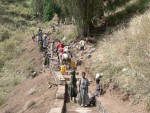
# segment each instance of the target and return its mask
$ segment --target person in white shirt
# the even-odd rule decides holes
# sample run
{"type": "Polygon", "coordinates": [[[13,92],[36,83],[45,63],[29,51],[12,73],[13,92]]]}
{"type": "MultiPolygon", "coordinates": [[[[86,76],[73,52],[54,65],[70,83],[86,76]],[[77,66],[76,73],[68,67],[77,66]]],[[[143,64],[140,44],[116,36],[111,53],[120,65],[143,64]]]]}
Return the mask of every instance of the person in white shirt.
{"type": "Polygon", "coordinates": [[[65,46],[64,48],[64,52],[67,52],[65,53],[69,52],[69,46],[65,46]]]}
{"type": "Polygon", "coordinates": [[[82,40],[79,42],[80,46],[80,50],[84,50],[85,46],[85,42],[86,41],[82,40]]]}
{"type": "Polygon", "coordinates": [[[69,56],[64,50],[64,53],[62,55],[62,61],[63,65],[67,65],[67,61],[68,61],[69,56]]]}

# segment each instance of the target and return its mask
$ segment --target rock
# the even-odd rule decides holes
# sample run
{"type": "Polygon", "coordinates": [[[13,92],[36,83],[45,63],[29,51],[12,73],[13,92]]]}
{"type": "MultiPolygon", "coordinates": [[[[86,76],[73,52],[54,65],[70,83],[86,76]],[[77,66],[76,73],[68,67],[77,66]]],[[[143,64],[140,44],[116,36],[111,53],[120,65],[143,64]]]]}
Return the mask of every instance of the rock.
{"type": "Polygon", "coordinates": [[[37,72],[34,72],[31,74],[32,78],[33,78],[37,76],[37,72]]]}
{"type": "Polygon", "coordinates": [[[90,59],[92,55],[90,54],[89,54],[85,57],[88,59],[90,59]]]}
{"type": "Polygon", "coordinates": [[[96,49],[97,48],[92,48],[88,53],[90,54],[94,52],[96,49]]]}
{"type": "Polygon", "coordinates": [[[48,89],[52,88],[52,84],[48,84],[48,89]]]}
{"type": "Polygon", "coordinates": [[[96,43],[96,38],[86,38],[86,42],[89,43],[96,43]]]}
{"type": "Polygon", "coordinates": [[[123,68],[122,71],[125,72],[129,69],[127,68],[123,68]]]}
{"type": "Polygon", "coordinates": [[[123,97],[122,100],[125,101],[129,100],[130,94],[128,91],[123,97]]]}

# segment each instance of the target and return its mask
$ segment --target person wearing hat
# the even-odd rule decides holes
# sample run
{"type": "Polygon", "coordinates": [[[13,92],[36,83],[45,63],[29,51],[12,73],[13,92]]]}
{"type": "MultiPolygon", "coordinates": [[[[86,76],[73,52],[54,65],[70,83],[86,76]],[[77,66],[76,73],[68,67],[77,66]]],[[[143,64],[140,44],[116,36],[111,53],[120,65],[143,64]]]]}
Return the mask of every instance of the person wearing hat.
{"type": "Polygon", "coordinates": [[[100,79],[103,75],[103,73],[99,74],[100,73],[97,73],[95,79],[95,80],[100,79]]]}
{"type": "Polygon", "coordinates": [[[74,68],[71,73],[71,81],[69,85],[69,95],[70,93],[71,100],[72,102],[72,98],[74,98],[74,102],[76,102],[77,92],[77,85],[76,84],[77,80],[75,74],[76,73],[74,68]]]}

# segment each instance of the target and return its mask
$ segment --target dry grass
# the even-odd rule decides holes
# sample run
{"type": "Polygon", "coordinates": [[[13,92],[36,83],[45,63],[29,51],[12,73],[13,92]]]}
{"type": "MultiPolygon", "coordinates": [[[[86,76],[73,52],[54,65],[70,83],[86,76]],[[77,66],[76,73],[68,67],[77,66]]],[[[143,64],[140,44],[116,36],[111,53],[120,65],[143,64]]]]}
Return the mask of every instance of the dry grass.
{"type": "Polygon", "coordinates": [[[138,99],[142,97],[144,97],[150,93],[150,81],[149,83],[150,77],[150,44],[149,46],[150,40],[150,11],[148,11],[142,15],[140,15],[133,17],[128,25],[128,27],[123,27],[117,31],[114,31],[113,34],[105,36],[103,40],[99,42],[97,51],[94,54],[90,62],[92,65],[93,73],[102,72],[104,73],[103,81],[107,82],[111,77],[113,78],[115,82],[119,85],[119,87],[125,91],[130,91],[134,93],[136,98],[138,99]]]}
{"type": "MultiPolygon", "coordinates": [[[[5,40],[2,42],[0,42],[0,102],[1,100],[0,105],[2,105],[7,99],[4,101],[3,101],[10,93],[14,88],[17,85],[29,77],[30,73],[34,70],[35,71],[39,69],[39,68],[37,65],[36,67],[34,63],[35,62],[30,62],[35,58],[30,56],[30,50],[27,49],[35,49],[33,48],[27,48],[25,45],[30,41],[28,40],[32,41],[31,38],[32,33],[34,32],[36,33],[39,26],[43,29],[44,32],[48,32],[50,27],[54,22],[55,21],[52,21],[48,23],[41,23],[34,27],[27,27],[26,30],[20,30],[20,29],[14,32],[13,33],[10,38],[10,39],[5,40]]],[[[36,93],[35,91],[31,92],[32,94],[36,93]]],[[[37,63],[39,61],[35,61],[36,65],[37,63]]]]}
{"type": "Polygon", "coordinates": [[[63,26],[57,29],[55,33],[54,32],[53,37],[55,37],[59,39],[63,39],[64,36],[65,38],[64,43],[68,44],[72,41],[76,39],[78,35],[77,28],[76,26],[72,25],[66,25],[64,26],[63,26]]]}

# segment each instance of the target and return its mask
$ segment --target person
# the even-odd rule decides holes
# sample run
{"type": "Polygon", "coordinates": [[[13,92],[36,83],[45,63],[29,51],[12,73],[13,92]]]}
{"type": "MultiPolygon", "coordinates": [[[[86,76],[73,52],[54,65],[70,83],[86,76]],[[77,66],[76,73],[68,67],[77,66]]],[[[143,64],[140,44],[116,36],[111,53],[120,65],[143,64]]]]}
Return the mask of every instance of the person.
{"type": "Polygon", "coordinates": [[[60,47],[58,51],[58,55],[59,63],[62,64],[62,60],[63,48],[60,47]]]}
{"type": "Polygon", "coordinates": [[[59,49],[62,50],[63,46],[64,46],[63,42],[62,44],[60,40],[59,40],[56,46],[57,48],[56,47],[56,52],[59,60],[60,57],[59,56],[59,49]],[[60,48],[61,48],[61,49],[60,49],[60,48]]]}
{"type": "Polygon", "coordinates": [[[67,44],[64,48],[64,51],[67,52],[69,51],[69,46],[67,44]]]}
{"type": "Polygon", "coordinates": [[[100,79],[103,75],[103,73],[99,74],[98,72],[95,77],[95,80],[100,79]]]}
{"type": "Polygon", "coordinates": [[[100,79],[96,79],[96,90],[92,95],[90,98],[90,105],[93,105],[93,107],[96,103],[96,98],[94,97],[99,96],[100,96],[101,92],[102,86],[100,83],[100,79]]]}
{"type": "Polygon", "coordinates": [[[47,53],[44,60],[44,64],[43,67],[47,67],[48,69],[50,62],[50,60],[48,55],[47,53]]]}
{"type": "Polygon", "coordinates": [[[53,57],[54,47],[54,43],[56,42],[51,42],[50,45],[50,49],[51,59],[53,57]]]}
{"type": "Polygon", "coordinates": [[[79,104],[84,107],[86,104],[88,106],[90,104],[88,92],[88,87],[90,83],[89,82],[87,78],[85,77],[86,73],[84,72],[82,72],[82,77],[79,81],[79,89],[80,95],[79,104]]]}
{"type": "Polygon", "coordinates": [[[67,53],[66,52],[65,50],[64,53],[62,55],[62,61],[63,65],[67,65],[68,59],[69,57],[67,53]]]}
{"type": "Polygon", "coordinates": [[[42,36],[43,34],[41,28],[39,26],[38,31],[38,43],[40,46],[40,42],[42,41],[42,36]]]}
{"type": "Polygon", "coordinates": [[[43,52],[43,40],[40,40],[38,41],[39,45],[40,52],[43,52]]]}
{"type": "Polygon", "coordinates": [[[80,46],[80,50],[84,50],[85,48],[85,42],[86,41],[82,40],[79,42],[80,46]]]}
{"type": "Polygon", "coordinates": [[[46,33],[44,33],[43,38],[43,48],[46,49],[47,45],[47,37],[46,33]]]}
{"type": "Polygon", "coordinates": [[[76,102],[77,92],[77,85],[76,84],[77,80],[75,74],[76,73],[75,70],[75,68],[71,73],[71,81],[69,85],[69,95],[71,98],[71,102],[74,97],[74,102],[76,102]]]}
{"type": "Polygon", "coordinates": [[[36,38],[35,34],[33,32],[32,37],[33,42],[35,42],[35,38],[36,38]]]}
{"type": "Polygon", "coordinates": [[[63,48],[64,46],[64,44],[59,40],[57,44],[57,51],[59,48],[63,48]]]}
{"type": "Polygon", "coordinates": [[[108,24],[108,20],[106,18],[104,21],[104,31],[107,32],[108,28],[107,30],[108,24]]]}

